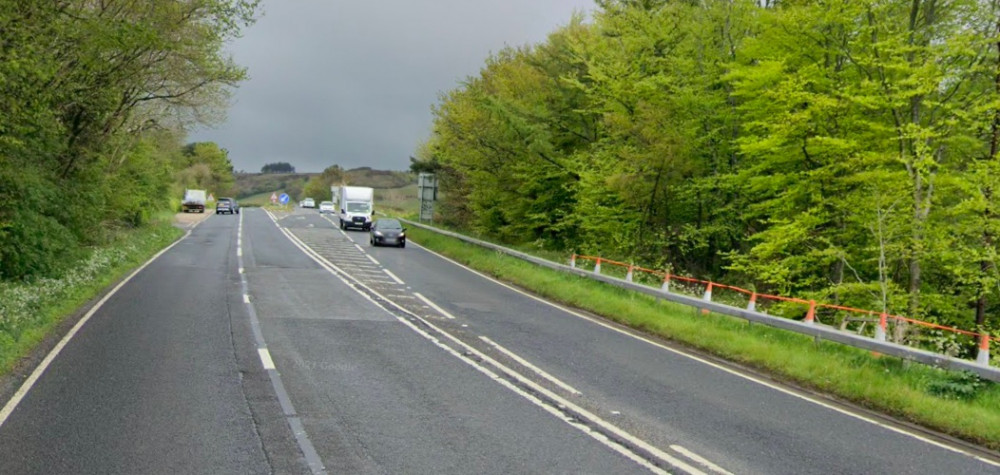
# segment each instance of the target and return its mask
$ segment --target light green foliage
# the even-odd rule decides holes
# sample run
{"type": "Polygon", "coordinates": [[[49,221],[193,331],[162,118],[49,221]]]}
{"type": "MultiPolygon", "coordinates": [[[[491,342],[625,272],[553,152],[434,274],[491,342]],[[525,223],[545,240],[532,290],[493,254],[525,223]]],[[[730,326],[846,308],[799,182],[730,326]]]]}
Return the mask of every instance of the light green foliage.
{"type": "Polygon", "coordinates": [[[225,196],[235,196],[237,192],[233,172],[233,167],[228,157],[228,151],[211,142],[189,144],[183,148],[178,165],[177,181],[184,189],[204,189],[218,197],[225,196]]]}
{"type": "MultiPolygon", "coordinates": [[[[993,316],[1000,308],[1000,274],[996,262],[1000,230],[997,198],[1000,176],[1000,52],[1000,1],[936,0],[873,2],[851,0],[838,3],[811,3],[602,1],[591,25],[575,20],[534,47],[503,51],[489,59],[480,74],[440,98],[432,136],[420,152],[420,159],[437,168],[447,200],[438,208],[446,222],[515,243],[591,254],[718,279],[758,289],[919,318],[971,329],[1000,325],[993,316]]],[[[948,345],[941,337],[900,326],[892,338],[935,346],[948,345]]]]}
{"type": "Polygon", "coordinates": [[[310,178],[303,189],[301,198],[312,197],[318,205],[319,202],[332,200],[332,196],[331,185],[344,185],[345,173],[343,169],[338,165],[333,165],[328,167],[319,175],[314,176],[310,178]]]}

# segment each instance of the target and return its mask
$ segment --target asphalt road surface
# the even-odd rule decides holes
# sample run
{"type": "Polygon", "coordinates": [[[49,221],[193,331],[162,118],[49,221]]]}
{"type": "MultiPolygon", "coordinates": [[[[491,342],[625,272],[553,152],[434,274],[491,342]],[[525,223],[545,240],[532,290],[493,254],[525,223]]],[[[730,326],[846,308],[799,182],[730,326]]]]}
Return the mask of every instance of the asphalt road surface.
{"type": "Polygon", "coordinates": [[[999,473],[1000,465],[983,451],[798,392],[543,301],[465,269],[411,243],[404,249],[369,246],[367,232],[338,230],[330,216],[303,209],[274,214],[246,208],[240,216],[212,216],[115,292],[79,329],[33,383],[8,402],[0,416],[0,473],[587,473],[999,473]]]}

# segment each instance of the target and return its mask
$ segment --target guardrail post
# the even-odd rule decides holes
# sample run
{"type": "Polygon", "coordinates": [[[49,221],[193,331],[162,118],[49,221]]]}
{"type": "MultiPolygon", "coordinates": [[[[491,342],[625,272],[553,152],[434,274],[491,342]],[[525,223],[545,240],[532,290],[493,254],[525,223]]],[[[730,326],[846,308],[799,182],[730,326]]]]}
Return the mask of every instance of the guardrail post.
{"type": "Polygon", "coordinates": [[[600,274],[601,268],[601,259],[599,256],[597,259],[596,257],[596,262],[595,267],[593,271],[596,274],[600,274]]]}
{"type": "Polygon", "coordinates": [[[989,360],[990,356],[989,347],[989,343],[990,339],[989,334],[984,332],[980,336],[980,341],[979,350],[977,356],[977,364],[985,366],[989,366],[989,360]]]}
{"type": "Polygon", "coordinates": [[[752,311],[756,311],[756,303],[757,295],[754,291],[751,295],[749,302],[747,306],[747,310],[752,311]]]}
{"type": "Polygon", "coordinates": [[[576,268],[576,255],[574,252],[571,256],[570,263],[570,267],[572,268],[576,268]]]}
{"type": "Polygon", "coordinates": [[[631,263],[628,268],[627,273],[625,279],[628,282],[633,282],[634,268],[634,267],[631,263]]]}
{"type": "Polygon", "coordinates": [[[666,271],[664,278],[661,288],[662,291],[668,293],[670,292],[670,273],[666,271]]]}
{"type": "Polygon", "coordinates": [[[880,315],[879,325],[876,328],[875,338],[877,341],[884,342],[886,341],[887,329],[887,315],[884,311],[880,315]]]}
{"type": "Polygon", "coordinates": [[[806,316],[805,321],[806,323],[813,324],[815,319],[815,310],[816,304],[814,300],[809,300],[809,309],[806,316]]]}

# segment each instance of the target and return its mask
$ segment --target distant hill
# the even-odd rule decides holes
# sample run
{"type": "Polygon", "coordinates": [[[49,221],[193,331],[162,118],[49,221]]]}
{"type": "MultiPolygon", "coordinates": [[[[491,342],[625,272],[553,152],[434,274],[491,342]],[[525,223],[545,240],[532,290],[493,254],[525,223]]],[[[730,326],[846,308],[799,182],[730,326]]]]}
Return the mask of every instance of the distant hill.
{"type": "MultiPolygon", "coordinates": [[[[313,176],[319,175],[319,173],[274,173],[270,174],[254,173],[240,173],[235,175],[235,186],[237,190],[237,199],[268,192],[275,192],[279,191],[287,193],[296,200],[300,199],[301,193],[307,181],[313,176]]],[[[379,189],[386,189],[399,188],[416,183],[416,174],[406,171],[375,170],[369,167],[361,167],[345,171],[346,183],[353,186],[366,186],[379,189]]]]}
{"type": "Polygon", "coordinates": [[[362,167],[346,171],[346,184],[353,186],[363,186],[386,189],[389,188],[399,188],[416,183],[417,179],[416,175],[407,171],[398,171],[376,170],[366,167],[362,167]]]}
{"type": "Polygon", "coordinates": [[[235,176],[236,199],[242,199],[254,195],[267,192],[275,192],[279,191],[287,193],[291,196],[296,197],[300,194],[305,184],[313,174],[299,173],[275,173],[271,174],[251,173],[237,173],[235,176]]]}

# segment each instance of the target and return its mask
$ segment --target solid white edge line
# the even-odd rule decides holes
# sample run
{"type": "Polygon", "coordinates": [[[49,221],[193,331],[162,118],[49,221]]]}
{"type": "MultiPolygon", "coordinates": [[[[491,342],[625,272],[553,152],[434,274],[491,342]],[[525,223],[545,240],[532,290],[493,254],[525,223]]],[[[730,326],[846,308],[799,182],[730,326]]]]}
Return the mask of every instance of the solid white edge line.
{"type": "Polygon", "coordinates": [[[276,370],[274,363],[267,348],[258,348],[258,353],[263,366],[265,370],[276,370]]]}
{"type": "Polygon", "coordinates": [[[364,250],[359,244],[355,243],[354,245],[357,249],[363,253],[365,252],[364,250]]]}
{"type": "Polygon", "coordinates": [[[190,229],[182,237],[153,256],[119,283],[106,295],[95,304],[70,330],[45,357],[0,411],[0,428],[3,425],[21,401],[62,350],[98,310],[126,284],[135,276],[158,258],[188,237],[197,224],[190,229]]]}
{"type": "Polygon", "coordinates": [[[497,343],[485,336],[480,336],[479,338],[499,351],[537,374],[547,380],[569,392],[575,395],[581,395],[582,393],[563,381],[537,367],[508,349],[497,343]]]}
{"type": "Polygon", "coordinates": [[[424,303],[432,308],[447,318],[451,319],[455,319],[457,318],[437,305],[418,292],[414,292],[413,294],[424,303]]]}
{"type": "Polygon", "coordinates": [[[679,445],[674,444],[670,446],[670,448],[690,459],[700,464],[721,475],[735,475],[728,471],[695,453],[679,445]]]}
{"type": "MultiPolygon", "coordinates": [[[[286,229],[280,230],[303,252],[360,295],[408,326],[415,329],[431,341],[438,343],[436,338],[418,329],[411,323],[389,311],[386,307],[366,293],[360,291],[355,286],[362,287],[381,299],[433,329],[470,353],[496,367],[526,386],[580,415],[619,437],[641,448],[655,457],[675,467],[693,475],[705,475],[704,472],[667,453],[549,390],[462,341],[456,337],[434,325],[429,321],[406,309],[347,273],[314,251],[286,229]],[[353,281],[354,285],[347,281],[347,277],[353,281]]],[[[633,454],[629,458],[635,460],[652,471],[662,474],[666,472],[640,458],[617,443],[608,439],[602,434],[594,432],[587,426],[574,423],[559,413],[560,418],[576,427],[617,452],[633,454]]],[[[460,356],[462,360],[486,373],[489,369],[480,368],[478,363],[452,350],[453,355],[460,356]]],[[[551,413],[558,413],[550,407],[536,398],[529,398],[551,413]]]]}
{"type": "Polygon", "coordinates": [[[397,283],[401,285],[405,285],[405,282],[389,270],[382,268],[383,272],[385,273],[397,283]]]}
{"type": "Polygon", "coordinates": [[[366,257],[372,262],[376,265],[380,266],[381,264],[375,258],[370,255],[366,253],[365,256],[366,257]]]}
{"type": "MultiPolygon", "coordinates": [[[[303,422],[295,413],[294,406],[269,353],[261,333],[257,341],[263,346],[258,348],[258,353],[261,359],[262,367],[266,370],[273,370],[273,374],[270,374],[271,384],[282,407],[283,413],[286,409],[285,404],[280,402],[281,397],[278,392],[285,394],[288,406],[285,415],[286,420],[307,463],[312,473],[324,475],[328,473],[322,459],[316,450],[307,433],[303,422]]],[[[259,322],[254,312],[250,312],[250,319],[253,325],[259,328],[259,322]]],[[[279,225],[272,217],[273,222],[278,230],[286,234],[291,234],[279,225]]],[[[247,286],[246,277],[241,277],[243,286],[247,286]]],[[[241,257],[238,261],[242,267],[243,261],[241,257]]],[[[242,231],[242,215],[239,229],[242,231]]],[[[253,308],[252,304],[248,302],[247,306],[253,308]]]]}
{"type": "Polygon", "coordinates": [[[877,421],[868,417],[824,402],[819,400],[770,383],[761,379],[745,374],[702,358],[664,345],[648,338],[643,337],[613,326],[607,323],[546,300],[506,284],[456,261],[418,244],[412,243],[418,247],[447,261],[494,283],[547,305],[635,339],[642,341],[673,353],[704,364],[730,374],[825,408],[929,444],[950,451],[970,457],[993,466],[1000,467],[999,463],[968,452],[927,438],[921,435],[877,421]]]}

